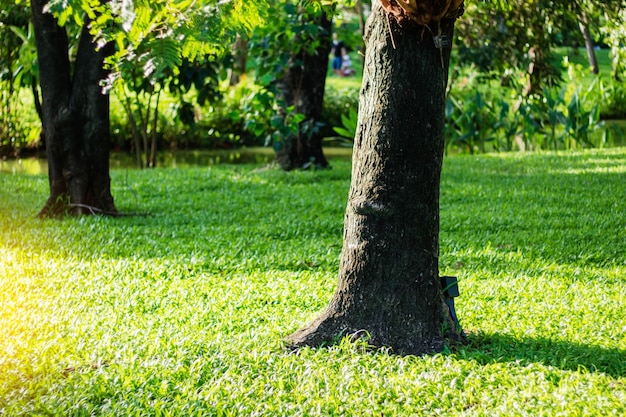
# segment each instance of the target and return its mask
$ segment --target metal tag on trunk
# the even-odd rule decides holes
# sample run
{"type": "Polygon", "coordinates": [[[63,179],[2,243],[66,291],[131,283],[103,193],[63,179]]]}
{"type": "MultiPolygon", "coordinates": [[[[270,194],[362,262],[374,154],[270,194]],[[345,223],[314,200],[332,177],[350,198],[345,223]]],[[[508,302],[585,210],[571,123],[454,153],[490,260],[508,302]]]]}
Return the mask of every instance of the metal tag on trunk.
{"type": "Polygon", "coordinates": [[[448,48],[452,46],[452,43],[448,36],[444,35],[436,35],[432,37],[436,48],[439,49],[448,48]]]}

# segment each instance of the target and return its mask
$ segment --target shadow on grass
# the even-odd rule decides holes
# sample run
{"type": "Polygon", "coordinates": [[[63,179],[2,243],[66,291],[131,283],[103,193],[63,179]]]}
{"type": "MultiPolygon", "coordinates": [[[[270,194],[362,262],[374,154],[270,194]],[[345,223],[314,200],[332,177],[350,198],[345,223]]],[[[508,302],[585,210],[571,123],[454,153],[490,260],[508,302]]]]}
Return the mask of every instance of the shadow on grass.
{"type": "Polygon", "coordinates": [[[523,365],[537,363],[547,366],[551,366],[566,371],[601,372],[616,378],[626,377],[626,350],[607,348],[595,345],[586,345],[563,341],[540,338],[517,338],[509,335],[493,334],[469,334],[468,343],[457,351],[457,355],[463,359],[474,360],[482,364],[487,364],[497,362],[517,362],[523,365]]]}

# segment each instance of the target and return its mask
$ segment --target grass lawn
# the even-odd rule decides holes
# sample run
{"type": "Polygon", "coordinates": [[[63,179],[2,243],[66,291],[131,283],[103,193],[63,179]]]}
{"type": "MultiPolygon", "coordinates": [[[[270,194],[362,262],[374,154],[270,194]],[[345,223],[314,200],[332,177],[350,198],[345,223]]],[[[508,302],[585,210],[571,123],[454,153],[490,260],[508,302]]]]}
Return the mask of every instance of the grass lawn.
{"type": "Polygon", "coordinates": [[[333,170],[286,173],[253,165],[222,165],[200,168],[113,171],[113,190],[119,210],[150,215],[114,219],[97,217],[46,221],[34,218],[48,194],[46,176],[0,174],[0,416],[281,416],[623,416],[626,410],[626,148],[569,153],[501,154],[447,157],[442,180],[441,273],[459,276],[461,295],[457,300],[457,311],[470,343],[435,356],[403,357],[345,342],[333,347],[289,353],[283,348],[283,338],[315,317],[329,300],[335,287],[350,169],[348,160],[333,160],[333,170]]]}

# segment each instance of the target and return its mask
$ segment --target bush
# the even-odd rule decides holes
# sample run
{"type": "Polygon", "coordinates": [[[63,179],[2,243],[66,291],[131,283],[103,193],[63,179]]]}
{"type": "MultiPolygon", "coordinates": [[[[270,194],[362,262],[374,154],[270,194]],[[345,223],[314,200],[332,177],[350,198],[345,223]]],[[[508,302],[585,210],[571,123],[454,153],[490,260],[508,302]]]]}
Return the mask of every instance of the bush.
{"type": "MultiPolygon", "coordinates": [[[[497,81],[484,78],[475,73],[468,72],[451,84],[446,110],[446,149],[470,153],[496,151],[562,149],[573,149],[583,147],[598,147],[603,145],[602,135],[592,134],[604,125],[600,120],[600,107],[609,103],[620,103],[618,87],[611,89],[602,86],[602,82],[594,83],[586,89],[581,87],[579,68],[569,67],[570,82],[564,86],[545,87],[540,94],[524,96],[519,93],[521,82],[512,75],[507,86],[499,85],[497,81]]],[[[620,107],[616,104],[612,108],[620,107]]]]}
{"type": "MultiPolygon", "coordinates": [[[[169,96],[161,101],[159,108],[158,135],[158,149],[204,149],[227,148],[242,146],[258,146],[263,144],[263,131],[251,129],[252,122],[259,126],[269,126],[268,116],[253,110],[252,102],[258,101],[257,92],[253,86],[243,82],[234,87],[223,87],[221,99],[203,106],[198,105],[195,99],[194,92],[180,99],[169,96]]],[[[113,100],[111,114],[111,129],[115,148],[129,149],[133,141],[126,114],[117,100],[113,100]]],[[[257,103],[257,107],[263,107],[257,103]]]]}
{"type": "Polygon", "coordinates": [[[351,111],[357,111],[358,107],[358,101],[359,93],[358,89],[343,89],[339,90],[327,85],[325,92],[324,102],[324,106],[322,114],[322,121],[324,124],[322,131],[324,137],[332,137],[337,135],[334,130],[334,127],[339,127],[343,126],[342,117],[349,117],[351,111]]]}
{"type": "Polygon", "coordinates": [[[29,98],[27,90],[17,89],[11,88],[8,81],[0,81],[0,156],[17,156],[36,151],[40,145],[39,141],[41,129],[40,122],[33,106],[31,111],[30,105],[24,102],[29,98]]]}
{"type": "Polygon", "coordinates": [[[601,83],[601,90],[603,90],[605,99],[601,103],[600,114],[602,119],[622,119],[626,118],[626,87],[623,82],[614,80],[612,77],[609,82],[601,83]]]}

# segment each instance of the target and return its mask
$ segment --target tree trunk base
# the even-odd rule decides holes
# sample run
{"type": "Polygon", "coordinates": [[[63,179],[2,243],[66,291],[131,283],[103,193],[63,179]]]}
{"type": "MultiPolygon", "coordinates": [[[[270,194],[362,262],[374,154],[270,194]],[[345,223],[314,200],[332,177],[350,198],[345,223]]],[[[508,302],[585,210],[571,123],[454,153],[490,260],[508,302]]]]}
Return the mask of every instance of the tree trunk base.
{"type": "Polygon", "coordinates": [[[65,195],[66,196],[50,196],[43,207],[36,216],[39,218],[61,218],[69,214],[73,216],[92,215],[101,215],[113,217],[118,217],[122,215],[114,205],[112,200],[108,202],[103,202],[102,204],[94,205],[78,203],[72,204],[69,203],[69,196],[65,195]]]}
{"type": "Polygon", "coordinates": [[[66,201],[62,198],[54,196],[50,196],[47,200],[42,209],[38,212],[37,217],[40,218],[58,218],[62,217],[66,215],[67,205],[66,201]]]}
{"type": "MultiPolygon", "coordinates": [[[[311,323],[288,336],[286,340],[287,347],[292,350],[296,350],[306,347],[323,347],[335,345],[345,338],[355,341],[360,339],[377,348],[389,348],[391,353],[402,355],[423,355],[441,352],[447,347],[465,343],[465,338],[457,328],[451,316],[445,317],[442,323],[442,333],[425,338],[418,323],[413,327],[410,321],[401,332],[397,327],[391,327],[383,322],[371,319],[360,323],[352,318],[348,315],[334,312],[332,307],[319,316],[311,323]]],[[[445,311],[449,311],[444,304],[445,311]]]]}
{"type": "Polygon", "coordinates": [[[276,162],[283,170],[288,171],[299,169],[305,170],[312,169],[325,169],[330,167],[328,162],[323,153],[322,146],[322,142],[321,137],[315,140],[311,139],[304,141],[306,143],[298,143],[301,139],[293,138],[289,138],[280,150],[276,151],[276,162]]]}

